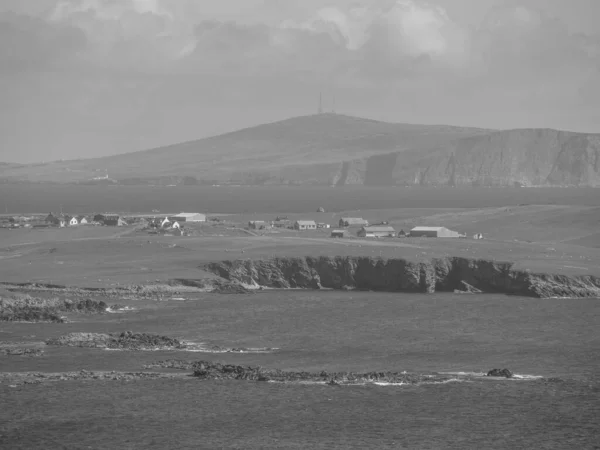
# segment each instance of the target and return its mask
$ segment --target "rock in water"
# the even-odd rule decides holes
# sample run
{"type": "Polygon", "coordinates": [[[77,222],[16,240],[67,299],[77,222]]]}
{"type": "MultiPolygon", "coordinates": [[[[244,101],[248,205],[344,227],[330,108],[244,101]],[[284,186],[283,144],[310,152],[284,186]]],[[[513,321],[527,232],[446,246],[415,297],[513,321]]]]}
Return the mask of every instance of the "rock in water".
{"type": "Polygon", "coordinates": [[[493,369],[489,371],[488,370],[487,376],[492,377],[500,377],[511,378],[513,377],[513,373],[509,370],[505,368],[503,369],[493,369]]]}

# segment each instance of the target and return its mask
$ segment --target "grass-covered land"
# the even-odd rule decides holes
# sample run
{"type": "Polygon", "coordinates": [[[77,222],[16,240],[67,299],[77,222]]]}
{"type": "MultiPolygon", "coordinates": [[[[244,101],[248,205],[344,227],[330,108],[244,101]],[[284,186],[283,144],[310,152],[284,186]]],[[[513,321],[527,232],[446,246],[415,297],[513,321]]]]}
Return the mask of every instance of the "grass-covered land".
{"type": "Polygon", "coordinates": [[[0,321],[23,322],[49,322],[62,323],[66,321],[64,313],[77,313],[100,314],[106,312],[108,305],[102,301],[89,299],[75,300],[55,298],[38,298],[27,295],[13,295],[7,298],[0,298],[0,321]]]}

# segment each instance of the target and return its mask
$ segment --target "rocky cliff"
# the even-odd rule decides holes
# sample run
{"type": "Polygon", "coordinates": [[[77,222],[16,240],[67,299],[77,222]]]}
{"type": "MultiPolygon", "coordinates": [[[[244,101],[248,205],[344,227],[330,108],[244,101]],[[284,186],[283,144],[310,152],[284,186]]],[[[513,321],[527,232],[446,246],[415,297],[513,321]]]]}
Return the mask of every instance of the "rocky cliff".
{"type": "MultiPolygon", "coordinates": [[[[543,129],[501,131],[449,141],[443,145],[428,149],[408,149],[404,151],[370,156],[358,165],[366,165],[363,181],[364,185],[407,185],[532,186],[600,186],[600,135],[575,133],[543,129]]],[[[352,164],[345,170],[352,171],[352,164]]]]}
{"type": "Polygon", "coordinates": [[[499,293],[542,298],[557,297],[600,297],[600,277],[590,276],[571,276],[533,273],[513,269],[513,263],[455,257],[440,258],[418,262],[401,259],[386,259],[366,257],[299,257],[295,258],[277,258],[265,260],[241,260],[210,263],[206,269],[230,281],[271,288],[350,289],[395,292],[429,293],[438,292],[470,292],[499,293]]]}

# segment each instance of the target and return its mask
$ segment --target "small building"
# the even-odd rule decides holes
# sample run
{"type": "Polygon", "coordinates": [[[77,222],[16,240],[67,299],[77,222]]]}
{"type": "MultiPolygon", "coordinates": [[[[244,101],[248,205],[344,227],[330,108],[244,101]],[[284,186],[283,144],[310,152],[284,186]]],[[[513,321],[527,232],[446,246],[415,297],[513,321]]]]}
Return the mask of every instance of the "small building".
{"type": "Polygon", "coordinates": [[[249,221],[248,225],[250,229],[259,230],[265,229],[269,227],[268,226],[267,222],[263,221],[249,221]]]}
{"type": "Polygon", "coordinates": [[[317,223],[317,228],[322,229],[329,229],[330,227],[330,225],[325,223],[317,223]]]}
{"type": "Polygon", "coordinates": [[[80,225],[85,225],[89,224],[89,223],[88,219],[84,216],[78,216],[78,218],[77,219],[80,225]]]}
{"type": "Polygon", "coordinates": [[[171,228],[175,230],[176,229],[181,230],[182,227],[181,226],[179,222],[175,221],[173,222],[172,223],[171,228]]]}
{"type": "Polygon", "coordinates": [[[102,223],[103,223],[105,219],[105,215],[101,214],[94,214],[94,215],[92,219],[93,222],[102,223]]]}
{"type": "Polygon", "coordinates": [[[407,237],[407,233],[402,229],[398,232],[398,237],[401,238],[407,237]]]}
{"type": "Polygon", "coordinates": [[[449,237],[456,238],[460,237],[459,233],[448,229],[444,227],[419,226],[411,229],[410,234],[411,237],[439,237],[437,238],[445,237],[449,237]]]}
{"type": "Polygon", "coordinates": [[[311,220],[297,220],[294,224],[294,229],[299,230],[315,230],[317,229],[317,225],[315,221],[311,220]]]}
{"type": "Polygon", "coordinates": [[[168,228],[171,226],[171,222],[168,217],[165,217],[160,223],[160,228],[168,228]]]}
{"type": "Polygon", "coordinates": [[[344,217],[339,220],[339,227],[365,227],[369,226],[369,225],[368,221],[362,218],[354,218],[344,217]]]}
{"type": "Polygon", "coordinates": [[[104,219],[103,221],[104,225],[109,226],[126,226],[127,224],[120,216],[115,214],[110,214],[112,215],[104,215],[104,219]]]}
{"type": "Polygon", "coordinates": [[[77,226],[79,225],[79,221],[78,221],[77,217],[70,217],[68,221],[68,225],[71,226],[77,226]]]}
{"type": "Polygon", "coordinates": [[[206,222],[206,215],[199,213],[185,213],[183,212],[171,217],[170,215],[169,220],[173,221],[182,222],[206,222]]]}
{"type": "Polygon", "coordinates": [[[292,224],[291,220],[279,218],[272,222],[272,226],[276,228],[289,228],[292,224]]]}
{"type": "Polygon", "coordinates": [[[333,229],[331,232],[331,237],[334,238],[343,238],[347,236],[347,234],[346,230],[340,229],[333,229]]]}
{"type": "Polygon", "coordinates": [[[396,237],[396,232],[393,227],[389,226],[373,226],[369,227],[363,227],[358,231],[357,236],[362,237],[374,237],[378,238],[383,237],[396,237]]]}

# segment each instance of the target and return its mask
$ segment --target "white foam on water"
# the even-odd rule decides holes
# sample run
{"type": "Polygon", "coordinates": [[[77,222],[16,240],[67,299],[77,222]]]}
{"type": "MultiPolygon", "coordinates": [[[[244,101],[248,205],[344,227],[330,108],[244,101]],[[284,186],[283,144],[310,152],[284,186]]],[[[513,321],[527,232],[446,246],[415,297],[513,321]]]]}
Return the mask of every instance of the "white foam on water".
{"type": "Polygon", "coordinates": [[[130,311],[134,311],[138,308],[130,307],[127,306],[125,307],[114,309],[110,307],[106,308],[106,312],[114,314],[121,314],[130,311]]]}
{"type": "Polygon", "coordinates": [[[180,297],[173,297],[169,300],[178,301],[183,301],[187,300],[186,298],[180,297]]]}
{"type": "Polygon", "coordinates": [[[440,372],[438,373],[447,375],[466,376],[470,376],[479,377],[486,376],[486,373],[480,372],[467,372],[459,371],[457,372],[440,372]]]}

